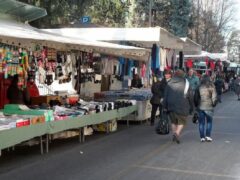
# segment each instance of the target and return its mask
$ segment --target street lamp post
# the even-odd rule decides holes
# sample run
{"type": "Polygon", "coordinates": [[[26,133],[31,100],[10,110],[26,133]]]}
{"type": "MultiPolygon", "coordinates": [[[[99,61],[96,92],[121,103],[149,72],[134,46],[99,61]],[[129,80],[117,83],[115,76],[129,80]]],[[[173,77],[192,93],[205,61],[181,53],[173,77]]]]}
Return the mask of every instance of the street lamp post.
{"type": "Polygon", "coordinates": [[[153,26],[152,25],[152,12],[153,0],[149,0],[149,27],[153,26]]]}

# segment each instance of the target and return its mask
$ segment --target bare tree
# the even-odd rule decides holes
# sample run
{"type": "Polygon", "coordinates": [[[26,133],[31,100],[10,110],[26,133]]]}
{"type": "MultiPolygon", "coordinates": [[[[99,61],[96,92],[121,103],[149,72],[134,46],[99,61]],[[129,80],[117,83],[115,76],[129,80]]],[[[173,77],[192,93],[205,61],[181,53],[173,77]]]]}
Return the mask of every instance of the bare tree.
{"type": "Polygon", "coordinates": [[[232,27],[230,23],[234,20],[235,9],[235,5],[234,0],[192,0],[193,9],[192,7],[192,13],[194,24],[193,28],[188,32],[193,40],[202,45],[204,50],[211,52],[220,52],[225,45],[225,40],[227,35],[228,36],[230,31],[232,31],[232,27]]]}
{"type": "Polygon", "coordinates": [[[235,62],[240,63],[240,32],[239,30],[237,31],[232,32],[231,36],[230,37],[227,45],[228,47],[228,59],[231,61],[235,62]]]}

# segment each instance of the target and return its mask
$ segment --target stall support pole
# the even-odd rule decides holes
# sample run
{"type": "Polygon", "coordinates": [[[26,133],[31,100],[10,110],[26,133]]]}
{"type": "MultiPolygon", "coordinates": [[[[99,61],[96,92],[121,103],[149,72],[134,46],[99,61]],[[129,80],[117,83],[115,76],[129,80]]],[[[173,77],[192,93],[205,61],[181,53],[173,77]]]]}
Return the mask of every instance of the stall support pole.
{"type": "Polygon", "coordinates": [[[2,150],[0,148],[0,158],[2,154],[2,150]]]}
{"type": "Polygon", "coordinates": [[[182,51],[180,51],[179,54],[179,69],[183,69],[183,61],[184,57],[182,56],[184,56],[182,51]]]}
{"type": "Polygon", "coordinates": [[[40,136],[40,151],[42,155],[43,153],[43,143],[42,136],[40,136]]]}

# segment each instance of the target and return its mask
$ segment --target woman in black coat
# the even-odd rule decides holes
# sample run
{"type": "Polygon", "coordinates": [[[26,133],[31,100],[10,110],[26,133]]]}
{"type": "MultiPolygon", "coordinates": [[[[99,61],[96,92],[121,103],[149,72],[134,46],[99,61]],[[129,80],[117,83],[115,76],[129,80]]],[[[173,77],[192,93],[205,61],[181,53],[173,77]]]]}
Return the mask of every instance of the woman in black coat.
{"type": "Polygon", "coordinates": [[[171,71],[165,71],[164,73],[164,77],[161,81],[161,78],[159,78],[158,77],[157,82],[153,83],[151,90],[153,95],[150,101],[151,105],[152,103],[151,120],[151,124],[153,127],[155,119],[157,110],[159,109],[160,114],[162,110],[161,99],[163,98],[164,94],[165,87],[167,86],[167,82],[171,79],[171,71]]]}

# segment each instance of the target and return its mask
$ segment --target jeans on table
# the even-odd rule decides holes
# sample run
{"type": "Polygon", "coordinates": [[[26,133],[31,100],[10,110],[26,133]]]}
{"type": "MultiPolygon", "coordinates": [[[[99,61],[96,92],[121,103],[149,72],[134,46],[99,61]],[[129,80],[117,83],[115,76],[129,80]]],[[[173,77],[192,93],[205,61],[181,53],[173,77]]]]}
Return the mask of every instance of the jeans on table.
{"type": "Polygon", "coordinates": [[[205,138],[205,123],[207,123],[206,126],[206,135],[207,137],[211,137],[212,125],[212,120],[213,120],[212,116],[211,116],[204,111],[200,110],[199,113],[199,128],[200,138],[205,138]]]}

